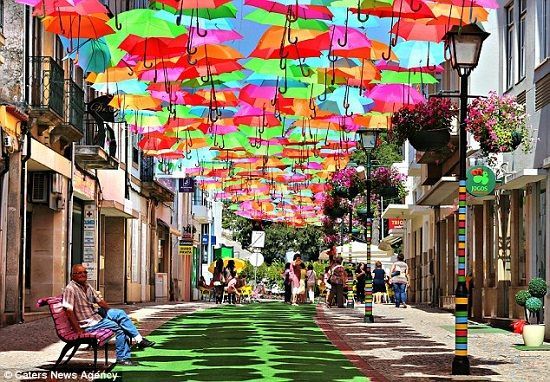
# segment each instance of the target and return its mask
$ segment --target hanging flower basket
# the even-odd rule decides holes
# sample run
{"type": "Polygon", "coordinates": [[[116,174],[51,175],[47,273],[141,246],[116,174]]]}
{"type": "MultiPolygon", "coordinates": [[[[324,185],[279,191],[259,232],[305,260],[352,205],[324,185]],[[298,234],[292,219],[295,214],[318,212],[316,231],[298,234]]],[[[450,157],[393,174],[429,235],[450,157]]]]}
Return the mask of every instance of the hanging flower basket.
{"type": "Polygon", "coordinates": [[[334,173],[330,182],[332,187],[331,194],[334,197],[339,197],[348,199],[352,199],[364,191],[366,187],[366,182],[357,172],[355,168],[345,168],[334,173]]]}
{"type": "Polygon", "coordinates": [[[417,131],[409,135],[409,141],[412,146],[418,151],[424,151],[422,152],[438,150],[448,145],[451,137],[450,132],[448,128],[444,128],[440,129],[417,131]]]}
{"type": "Polygon", "coordinates": [[[521,146],[524,152],[529,152],[531,149],[531,139],[527,125],[527,115],[525,111],[525,106],[517,103],[515,97],[507,96],[499,96],[494,92],[490,92],[488,98],[477,98],[468,106],[468,115],[466,121],[466,129],[473,134],[475,140],[479,142],[481,149],[484,154],[510,152],[521,146]]]}
{"type": "Polygon", "coordinates": [[[323,203],[323,214],[328,217],[332,219],[340,218],[344,216],[348,212],[348,208],[344,205],[342,205],[342,200],[338,197],[334,197],[331,195],[327,195],[323,203]]]}
{"type": "Polygon", "coordinates": [[[439,149],[447,145],[450,140],[450,130],[451,124],[456,115],[456,109],[449,99],[437,97],[433,97],[428,100],[412,106],[404,107],[392,115],[392,127],[388,135],[389,139],[399,145],[404,143],[408,138],[412,146],[419,151],[429,151],[439,149]]]}
{"type": "Polygon", "coordinates": [[[399,171],[392,167],[379,167],[372,171],[371,178],[372,191],[378,195],[388,199],[399,198],[405,197],[407,193],[406,191],[404,182],[405,178],[399,171]]]}
{"type": "MultiPolygon", "coordinates": [[[[356,214],[359,220],[363,221],[361,222],[366,222],[369,216],[369,213],[367,209],[365,208],[360,208],[356,210],[356,214]]],[[[370,215],[372,215],[371,213],[370,215]]]]}
{"type": "Polygon", "coordinates": [[[398,187],[390,186],[386,186],[384,187],[380,187],[378,190],[377,194],[382,197],[387,199],[391,198],[395,198],[399,196],[399,191],[398,187]]]}
{"type": "Polygon", "coordinates": [[[333,208],[326,210],[325,213],[328,217],[329,216],[334,219],[344,217],[347,212],[347,210],[341,207],[333,207],[333,208]]]}

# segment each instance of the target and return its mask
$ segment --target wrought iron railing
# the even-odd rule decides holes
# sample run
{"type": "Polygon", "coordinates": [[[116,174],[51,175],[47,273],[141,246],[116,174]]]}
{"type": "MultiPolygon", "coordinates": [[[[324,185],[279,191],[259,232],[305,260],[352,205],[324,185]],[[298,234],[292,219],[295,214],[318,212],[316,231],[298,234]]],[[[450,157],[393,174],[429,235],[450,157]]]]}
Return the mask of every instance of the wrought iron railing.
{"type": "Polygon", "coordinates": [[[36,109],[49,109],[62,118],[64,114],[64,73],[63,69],[52,57],[40,56],[33,56],[31,59],[31,78],[28,80],[31,85],[31,106],[36,109]]]}
{"type": "Polygon", "coordinates": [[[145,157],[145,156],[141,158],[140,175],[140,177],[142,182],[153,182],[154,180],[155,167],[154,166],[154,158],[152,157],[145,157]]]}
{"type": "Polygon", "coordinates": [[[105,142],[99,143],[97,140],[98,126],[95,120],[86,118],[84,121],[84,128],[83,137],[80,144],[85,145],[94,145],[104,147],[105,142]]]}
{"type": "Polygon", "coordinates": [[[65,82],[65,90],[64,119],[65,123],[70,125],[83,133],[84,125],[83,127],[84,111],[84,92],[82,88],[77,85],[74,81],[67,79],[65,82]]]}

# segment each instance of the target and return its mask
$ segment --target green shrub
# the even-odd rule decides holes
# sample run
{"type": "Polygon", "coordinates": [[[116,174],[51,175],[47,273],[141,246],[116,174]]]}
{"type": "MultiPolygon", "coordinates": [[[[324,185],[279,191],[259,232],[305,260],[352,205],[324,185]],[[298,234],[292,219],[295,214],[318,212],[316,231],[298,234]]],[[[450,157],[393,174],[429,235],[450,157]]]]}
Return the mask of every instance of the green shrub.
{"type": "Polygon", "coordinates": [[[526,301],[525,306],[529,311],[534,313],[542,310],[542,306],[543,306],[542,302],[539,298],[535,297],[531,297],[526,301]]]}
{"type": "Polygon", "coordinates": [[[542,298],[546,295],[547,291],[547,285],[545,280],[541,278],[533,278],[529,283],[528,289],[529,288],[530,293],[533,297],[542,298]]]}
{"type": "Polygon", "coordinates": [[[515,296],[515,300],[518,305],[524,307],[526,303],[527,300],[532,297],[529,291],[527,290],[520,290],[522,291],[518,291],[515,296]]]}

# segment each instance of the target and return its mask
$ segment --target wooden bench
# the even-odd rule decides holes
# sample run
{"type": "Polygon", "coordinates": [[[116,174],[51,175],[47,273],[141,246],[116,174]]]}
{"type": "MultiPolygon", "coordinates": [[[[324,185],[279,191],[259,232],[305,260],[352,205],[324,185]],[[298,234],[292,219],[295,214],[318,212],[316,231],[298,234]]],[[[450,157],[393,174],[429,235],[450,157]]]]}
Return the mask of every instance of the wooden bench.
{"type": "Polygon", "coordinates": [[[108,340],[116,334],[111,329],[100,329],[89,332],[79,333],[74,330],[62,305],[62,296],[40,298],[37,302],[37,307],[49,306],[50,313],[53,319],[57,335],[66,344],[63,349],[53,368],[54,371],[60,363],[66,364],[74,356],[80,345],[87,345],[91,346],[94,352],[94,369],[97,369],[97,355],[98,347],[105,346],[105,365],[108,365],[108,340]],[[63,362],[61,362],[64,357],[72,348],[72,351],[67,359],[63,362]]]}

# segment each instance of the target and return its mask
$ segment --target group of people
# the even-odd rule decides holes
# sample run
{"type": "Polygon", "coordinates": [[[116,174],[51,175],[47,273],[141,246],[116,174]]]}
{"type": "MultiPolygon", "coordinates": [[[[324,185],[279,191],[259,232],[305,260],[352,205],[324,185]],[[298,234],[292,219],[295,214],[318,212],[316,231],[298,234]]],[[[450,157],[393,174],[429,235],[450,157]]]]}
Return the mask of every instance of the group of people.
{"type": "Polygon", "coordinates": [[[224,294],[227,294],[227,302],[230,304],[236,304],[239,297],[240,299],[241,292],[241,288],[246,285],[246,280],[241,275],[237,275],[237,273],[234,260],[229,260],[226,266],[224,268],[224,261],[220,258],[216,260],[213,275],[211,282],[211,286],[207,286],[203,276],[202,275],[198,285],[206,288],[213,287],[215,295],[216,304],[222,304],[224,294]]]}
{"type": "Polygon", "coordinates": [[[285,263],[285,269],[282,275],[284,282],[284,298],[285,302],[294,305],[307,302],[314,303],[315,293],[315,289],[317,281],[317,275],[312,264],[308,265],[306,270],[305,264],[302,260],[300,254],[295,254],[292,262],[285,263]]]}

